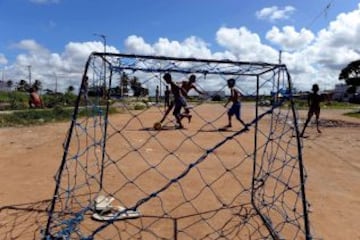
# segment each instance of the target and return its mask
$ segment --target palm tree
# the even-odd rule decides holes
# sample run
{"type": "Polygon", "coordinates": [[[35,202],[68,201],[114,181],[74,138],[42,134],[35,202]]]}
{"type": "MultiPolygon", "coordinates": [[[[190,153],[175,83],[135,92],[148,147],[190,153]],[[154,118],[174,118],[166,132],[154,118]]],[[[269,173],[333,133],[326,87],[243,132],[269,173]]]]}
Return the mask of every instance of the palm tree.
{"type": "Polygon", "coordinates": [[[73,92],[75,89],[71,84],[67,89],[68,94],[69,93],[73,93],[73,92]]]}
{"type": "Polygon", "coordinates": [[[20,81],[17,85],[17,91],[21,91],[24,92],[28,91],[30,87],[26,80],[20,80],[20,81]]]}
{"type": "Polygon", "coordinates": [[[32,86],[35,90],[40,90],[42,87],[42,82],[39,80],[35,80],[35,81],[32,86]]]}

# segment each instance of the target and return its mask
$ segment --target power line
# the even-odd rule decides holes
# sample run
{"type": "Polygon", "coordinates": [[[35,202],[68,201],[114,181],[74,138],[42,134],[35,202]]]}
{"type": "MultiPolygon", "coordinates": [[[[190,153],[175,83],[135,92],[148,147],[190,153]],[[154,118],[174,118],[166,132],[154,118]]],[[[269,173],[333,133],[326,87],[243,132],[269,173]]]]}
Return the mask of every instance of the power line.
{"type": "Polygon", "coordinates": [[[335,0],[331,0],[321,11],[318,15],[314,17],[311,21],[306,27],[306,28],[310,29],[310,28],[320,17],[324,15],[326,19],[327,17],[327,15],[330,8],[331,8],[334,1],[335,0]]]}

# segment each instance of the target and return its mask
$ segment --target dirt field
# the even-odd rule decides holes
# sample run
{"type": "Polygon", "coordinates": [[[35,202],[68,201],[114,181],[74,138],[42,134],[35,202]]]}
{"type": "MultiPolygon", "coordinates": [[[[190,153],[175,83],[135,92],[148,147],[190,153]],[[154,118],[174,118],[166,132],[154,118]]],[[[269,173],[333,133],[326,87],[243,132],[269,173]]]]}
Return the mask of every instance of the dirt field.
{"type": "MultiPolygon", "coordinates": [[[[322,109],[321,116],[321,126],[322,133],[318,134],[312,124],[305,133],[310,136],[304,139],[303,157],[308,176],[306,188],[306,193],[311,206],[310,222],[313,235],[318,239],[342,239],[347,240],[360,239],[360,223],[359,219],[360,207],[360,186],[359,182],[360,176],[360,120],[343,116],[344,110],[332,110],[322,109]]],[[[63,123],[48,124],[43,126],[12,128],[0,128],[0,143],[1,147],[0,164],[0,235],[0,239],[31,239],[31,233],[26,233],[26,221],[37,216],[31,212],[44,211],[42,201],[52,198],[54,188],[54,177],[61,161],[63,153],[63,143],[69,126],[69,122],[63,123]],[[1,227],[16,229],[16,225],[22,225],[22,230],[13,233],[9,230],[1,231],[1,227]],[[29,208],[28,203],[36,203],[29,208]],[[22,212],[17,214],[16,209],[22,212]],[[25,235],[30,237],[24,238],[25,235]]],[[[245,118],[251,118],[250,108],[244,108],[245,118]]],[[[305,117],[307,111],[300,111],[301,120],[305,117]]],[[[196,119],[193,119],[192,127],[196,128],[196,119]]],[[[40,222],[44,221],[44,218],[35,220],[40,222]]],[[[225,124],[227,118],[220,120],[225,124]]]]}

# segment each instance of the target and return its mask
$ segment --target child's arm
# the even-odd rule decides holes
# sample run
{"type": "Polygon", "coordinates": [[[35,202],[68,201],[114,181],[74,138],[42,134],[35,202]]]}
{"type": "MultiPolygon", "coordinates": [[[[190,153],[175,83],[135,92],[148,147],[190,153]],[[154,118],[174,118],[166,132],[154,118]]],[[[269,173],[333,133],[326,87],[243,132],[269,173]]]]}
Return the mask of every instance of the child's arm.
{"type": "Polygon", "coordinates": [[[231,102],[232,98],[232,96],[230,96],[224,106],[225,107],[231,102]]]}
{"type": "Polygon", "coordinates": [[[230,92],[230,97],[229,97],[227,102],[225,103],[224,107],[226,107],[230,102],[231,100],[232,102],[233,96],[234,92],[233,94],[233,90],[231,87],[230,92]]]}
{"type": "Polygon", "coordinates": [[[240,97],[244,96],[242,92],[241,93],[240,89],[236,88],[234,88],[234,91],[236,91],[239,97],[240,97]]]}
{"type": "Polygon", "coordinates": [[[198,89],[195,85],[192,85],[193,88],[197,93],[202,94],[204,93],[198,89]]]}

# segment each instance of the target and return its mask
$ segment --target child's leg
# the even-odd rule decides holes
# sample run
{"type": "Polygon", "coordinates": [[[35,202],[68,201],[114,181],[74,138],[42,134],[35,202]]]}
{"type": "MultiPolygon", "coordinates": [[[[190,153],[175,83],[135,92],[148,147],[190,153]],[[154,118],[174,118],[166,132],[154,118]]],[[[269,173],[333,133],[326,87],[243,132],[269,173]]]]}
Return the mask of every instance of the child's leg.
{"type": "Polygon", "coordinates": [[[176,121],[178,125],[177,128],[181,129],[184,128],[181,122],[181,114],[177,114],[179,115],[175,115],[176,121]]]}
{"type": "Polygon", "coordinates": [[[303,137],[304,133],[309,121],[309,119],[307,119],[304,125],[302,132],[300,133],[300,137],[303,137]]]}
{"type": "Polygon", "coordinates": [[[192,116],[190,113],[190,110],[187,108],[185,108],[184,113],[181,114],[181,118],[185,118],[184,117],[188,118],[188,121],[190,124],[192,116]]]}
{"type": "Polygon", "coordinates": [[[183,97],[182,96],[181,101],[182,107],[184,108],[184,112],[182,113],[180,117],[181,117],[181,119],[185,117],[188,118],[188,121],[190,124],[192,116],[190,113],[190,111],[188,107],[186,99],[183,97]]]}
{"type": "Polygon", "coordinates": [[[321,132],[319,128],[319,118],[320,112],[316,112],[316,124],[318,133],[322,133],[321,132]]]}
{"type": "Polygon", "coordinates": [[[232,117],[236,112],[235,104],[233,104],[230,109],[229,109],[227,113],[228,117],[228,124],[229,125],[225,126],[229,128],[232,127],[232,117]]]}
{"type": "Polygon", "coordinates": [[[231,128],[232,126],[231,120],[232,118],[232,113],[231,115],[228,111],[228,124],[229,125],[225,126],[231,128]]]}
{"type": "Polygon", "coordinates": [[[165,120],[167,116],[170,112],[174,106],[174,102],[172,101],[164,114],[163,118],[160,120],[161,123],[165,120]]]}
{"type": "Polygon", "coordinates": [[[313,112],[311,111],[308,112],[308,117],[307,118],[302,131],[300,135],[300,137],[303,137],[305,130],[307,126],[310,121],[311,118],[313,114],[313,112]]]}
{"type": "Polygon", "coordinates": [[[181,101],[177,100],[176,99],[175,104],[173,114],[175,117],[178,124],[178,128],[183,128],[183,126],[181,122],[182,116],[181,111],[182,105],[181,101]]]}
{"type": "Polygon", "coordinates": [[[245,122],[241,119],[240,114],[241,106],[239,103],[236,107],[235,112],[236,117],[239,122],[244,126],[246,127],[246,126],[245,122]]]}

